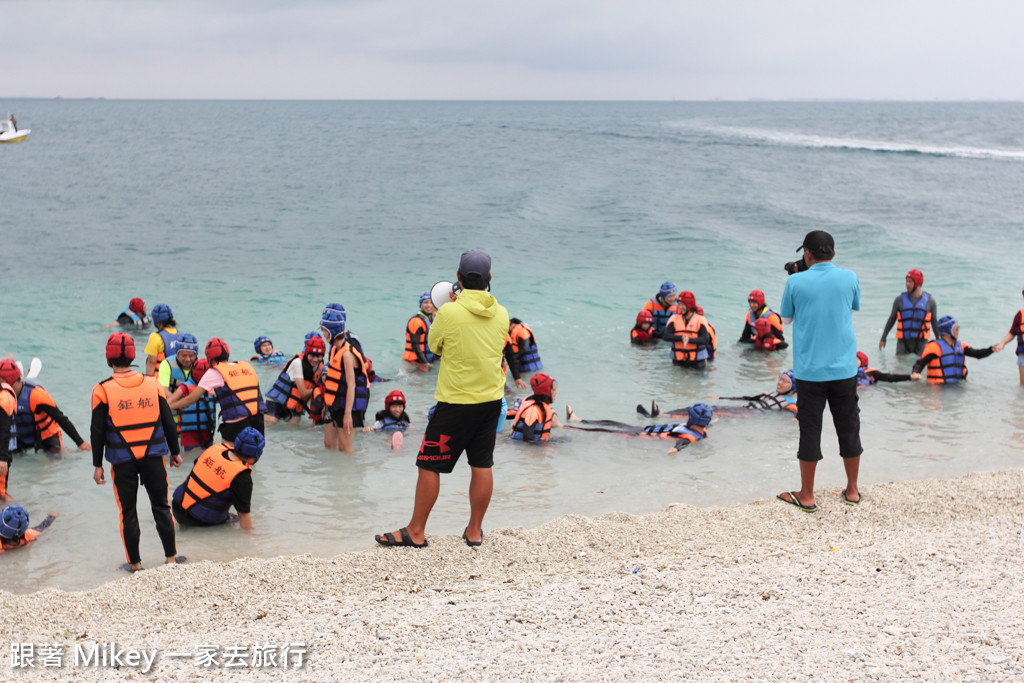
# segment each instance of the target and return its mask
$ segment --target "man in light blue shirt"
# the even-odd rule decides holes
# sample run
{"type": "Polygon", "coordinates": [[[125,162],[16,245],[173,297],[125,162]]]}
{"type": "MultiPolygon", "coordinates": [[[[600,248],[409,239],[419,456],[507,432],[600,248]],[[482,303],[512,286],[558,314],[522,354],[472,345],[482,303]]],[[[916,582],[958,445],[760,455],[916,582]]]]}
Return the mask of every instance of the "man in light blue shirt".
{"type": "Polygon", "coordinates": [[[797,381],[797,415],[800,427],[800,441],[798,450],[801,478],[801,490],[781,493],[778,498],[807,512],[815,512],[814,479],[817,462],[822,459],[820,444],[823,412],[827,403],[832,414],[847,477],[843,498],[847,504],[856,505],[861,501],[857,485],[860,456],[862,452],[857,391],[857,347],[852,321],[852,311],[860,310],[860,291],[857,276],[851,271],[836,267],[832,262],[835,253],[834,240],[828,232],[818,230],[807,234],[801,247],[808,270],[790,276],[784,291],[780,313],[784,322],[793,324],[794,373],[797,381]]]}

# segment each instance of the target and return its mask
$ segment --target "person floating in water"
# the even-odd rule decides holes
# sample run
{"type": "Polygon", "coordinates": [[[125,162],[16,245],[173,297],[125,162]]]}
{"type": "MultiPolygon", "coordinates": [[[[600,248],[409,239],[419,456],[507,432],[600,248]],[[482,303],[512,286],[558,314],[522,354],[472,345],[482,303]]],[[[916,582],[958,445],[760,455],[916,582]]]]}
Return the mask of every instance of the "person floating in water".
{"type": "Polygon", "coordinates": [[[567,406],[567,423],[564,428],[586,431],[607,432],[633,437],[672,438],[676,439],[675,445],[666,453],[671,455],[686,447],[691,443],[706,438],[707,430],[714,416],[712,407],[704,403],[696,403],[688,408],[686,415],[687,420],[686,424],[676,423],[648,425],[641,427],[611,420],[583,420],[576,415],[571,406],[567,406]],[[587,426],[579,426],[570,423],[581,423],[587,426]]]}
{"type": "Polygon", "coordinates": [[[51,525],[58,515],[54,512],[50,512],[40,524],[33,528],[29,528],[29,513],[20,505],[14,504],[4,507],[0,512],[0,553],[26,545],[36,540],[40,533],[51,525]]]}
{"type": "Polygon", "coordinates": [[[273,364],[282,362],[286,359],[284,353],[275,349],[272,341],[268,336],[260,335],[254,341],[254,349],[255,353],[250,360],[256,362],[273,364]]]}
{"type": "Polygon", "coordinates": [[[984,349],[976,350],[958,340],[960,326],[953,316],[947,315],[940,319],[937,326],[939,338],[928,342],[923,351],[920,359],[914,364],[911,375],[912,380],[917,381],[921,379],[921,372],[927,367],[926,381],[936,384],[954,383],[966,380],[968,373],[965,364],[965,356],[980,359],[990,356],[995,350],[994,345],[984,349]]]}
{"type": "Polygon", "coordinates": [[[857,351],[858,366],[857,383],[858,387],[866,386],[870,386],[880,381],[885,382],[899,382],[911,380],[911,375],[907,374],[896,374],[884,373],[876,369],[868,367],[869,363],[868,356],[863,352],[857,351]]]}
{"type": "Polygon", "coordinates": [[[557,393],[557,382],[547,373],[539,372],[532,377],[530,381],[533,394],[522,401],[512,419],[512,430],[510,436],[512,440],[531,442],[550,440],[551,428],[562,428],[561,424],[551,405],[557,393]]]}
{"type": "Polygon", "coordinates": [[[393,390],[385,398],[385,409],[376,413],[374,423],[363,427],[363,432],[378,431],[390,432],[405,431],[412,422],[406,412],[406,398],[400,390],[393,390]]]}
{"type": "MultiPolygon", "coordinates": [[[[747,401],[746,406],[713,406],[715,413],[722,415],[745,415],[747,410],[785,410],[797,413],[796,390],[797,383],[791,369],[780,374],[775,391],[749,396],[725,397],[708,397],[717,400],[728,400],[747,401]]],[[[643,405],[636,405],[636,411],[646,417],[662,417],[680,418],[688,416],[691,405],[683,408],[664,411],[659,408],[657,402],[653,401],[649,412],[643,405]]]]}
{"type": "Polygon", "coordinates": [[[653,316],[650,310],[640,310],[636,318],[636,323],[630,332],[630,337],[631,343],[638,344],[652,344],[657,342],[660,337],[656,335],[653,323],[653,316]]]}
{"type": "Polygon", "coordinates": [[[128,305],[117,317],[116,321],[101,328],[101,330],[105,330],[119,326],[123,329],[131,329],[140,330],[148,327],[151,321],[147,314],[145,302],[142,298],[136,297],[131,299],[128,305]]]}

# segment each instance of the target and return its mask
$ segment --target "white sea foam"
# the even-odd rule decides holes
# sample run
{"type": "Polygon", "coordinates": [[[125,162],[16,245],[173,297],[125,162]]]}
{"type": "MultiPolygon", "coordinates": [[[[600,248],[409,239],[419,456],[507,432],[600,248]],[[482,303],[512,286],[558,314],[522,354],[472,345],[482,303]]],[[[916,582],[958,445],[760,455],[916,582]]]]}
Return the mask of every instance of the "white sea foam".
{"type": "Polygon", "coordinates": [[[749,127],[705,126],[700,129],[716,135],[782,146],[812,148],[927,155],[949,157],[1024,161],[1024,149],[1006,149],[960,145],[946,145],[908,141],[876,140],[853,137],[837,137],[749,127]]]}

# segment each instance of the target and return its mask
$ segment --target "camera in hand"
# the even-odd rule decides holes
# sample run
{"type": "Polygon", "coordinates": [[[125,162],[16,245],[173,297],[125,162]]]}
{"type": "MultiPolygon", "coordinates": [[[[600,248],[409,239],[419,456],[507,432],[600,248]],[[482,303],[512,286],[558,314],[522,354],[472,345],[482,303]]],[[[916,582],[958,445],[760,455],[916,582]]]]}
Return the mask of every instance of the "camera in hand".
{"type": "Polygon", "coordinates": [[[808,267],[803,258],[799,259],[801,260],[785,263],[784,268],[789,275],[790,275],[804,271],[808,269],[808,267]]]}

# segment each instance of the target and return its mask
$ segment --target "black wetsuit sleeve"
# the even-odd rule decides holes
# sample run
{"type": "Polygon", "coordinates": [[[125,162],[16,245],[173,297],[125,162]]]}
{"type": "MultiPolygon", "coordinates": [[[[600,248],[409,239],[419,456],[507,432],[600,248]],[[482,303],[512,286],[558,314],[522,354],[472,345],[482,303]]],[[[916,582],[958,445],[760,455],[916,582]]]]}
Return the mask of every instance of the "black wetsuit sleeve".
{"type": "Polygon", "coordinates": [[[887,382],[895,382],[910,381],[911,379],[910,374],[900,374],[886,373],[875,370],[873,371],[869,371],[865,373],[876,381],[887,382]]]}
{"type": "Polygon", "coordinates": [[[53,405],[42,405],[38,408],[57,423],[66,434],[75,442],[76,446],[81,446],[84,441],[72,423],[63,413],[59,408],[53,405]]]}
{"type": "Polygon", "coordinates": [[[901,295],[895,298],[890,315],[883,330],[880,340],[885,341],[890,330],[896,322],[898,313],[900,309],[901,299],[901,295]]]}
{"type": "Polygon", "coordinates": [[[254,428],[262,434],[266,433],[265,432],[265,421],[263,413],[258,413],[250,419],[254,428]]]}
{"type": "Polygon", "coordinates": [[[8,463],[12,463],[12,457],[9,451],[9,444],[11,429],[11,416],[4,411],[0,409],[0,460],[8,463]]]}
{"type": "Polygon", "coordinates": [[[777,337],[775,338],[780,339],[775,345],[775,350],[781,350],[789,347],[789,343],[777,337]]]}
{"type": "Polygon", "coordinates": [[[975,349],[971,347],[965,347],[963,350],[965,356],[981,359],[987,357],[993,353],[992,347],[989,347],[981,349],[975,349]]]}
{"type": "Polygon", "coordinates": [[[691,442],[685,439],[679,439],[674,443],[674,448],[678,451],[682,450],[689,446],[691,442]]]}
{"type": "Polygon", "coordinates": [[[753,401],[757,401],[763,398],[766,394],[757,394],[759,395],[749,396],[723,397],[719,397],[720,400],[730,400],[753,401]]]}
{"type": "Polygon", "coordinates": [[[417,331],[410,334],[410,340],[412,348],[417,358],[417,362],[421,364],[427,364],[428,362],[425,354],[426,350],[426,336],[422,325],[417,331]]]}
{"type": "Polygon", "coordinates": [[[246,470],[238,474],[232,481],[230,487],[230,491],[232,499],[232,503],[237,513],[244,514],[251,513],[251,501],[253,484],[250,471],[246,470]]]}
{"type": "Polygon", "coordinates": [[[711,340],[710,333],[708,329],[705,325],[701,325],[696,336],[691,339],[691,342],[699,346],[710,346],[711,340]]]}
{"type": "Polygon", "coordinates": [[[106,442],[106,423],[108,415],[108,404],[101,402],[96,405],[92,412],[92,416],[90,432],[90,441],[92,448],[93,467],[102,467],[103,463],[103,455],[106,442]]]}
{"type": "Polygon", "coordinates": [[[49,513],[46,518],[38,525],[32,528],[36,531],[40,532],[44,530],[50,526],[57,517],[49,513]]]}
{"type": "Polygon", "coordinates": [[[922,357],[916,361],[912,369],[912,373],[920,373],[931,361],[941,357],[935,354],[929,354],[922,357]]]}
{"type": "Polygon", "coordinates": [[[173,411],[170,409],[166,399],[162,395],[159,399],[160,414],[160,418],[166,441],[170,450],[171,455],[179,455],[180,451],[176,424],[173,411]]]}
{"type": "Polygon", "coordinates": [[[741,343],[754,343],[754,332],[751,327],[749,323],[744,323],[744,327],[741,336],[738,341],[741,343]]]}
{"type": "MultiPolygon", "coordinates": [[[[929,302],[926,311],[931,313],[931,328],[930,335],[935,338],[938,338],[937,333],[937,324],[939,319],[937,313],[937,305],[934,297],[930,296],[929,302]]],[[[929,335],[924,335],[921,339],[926,340],[929,335]]]]}
{"type": "Polygon", "coordinates": [[[511,344],[506,343],[504,350],[504,356],[507,364],[512,374],[514,380],[520,379],[521,375],[519,360],[517,356],[514,352],[511,344]]]}

